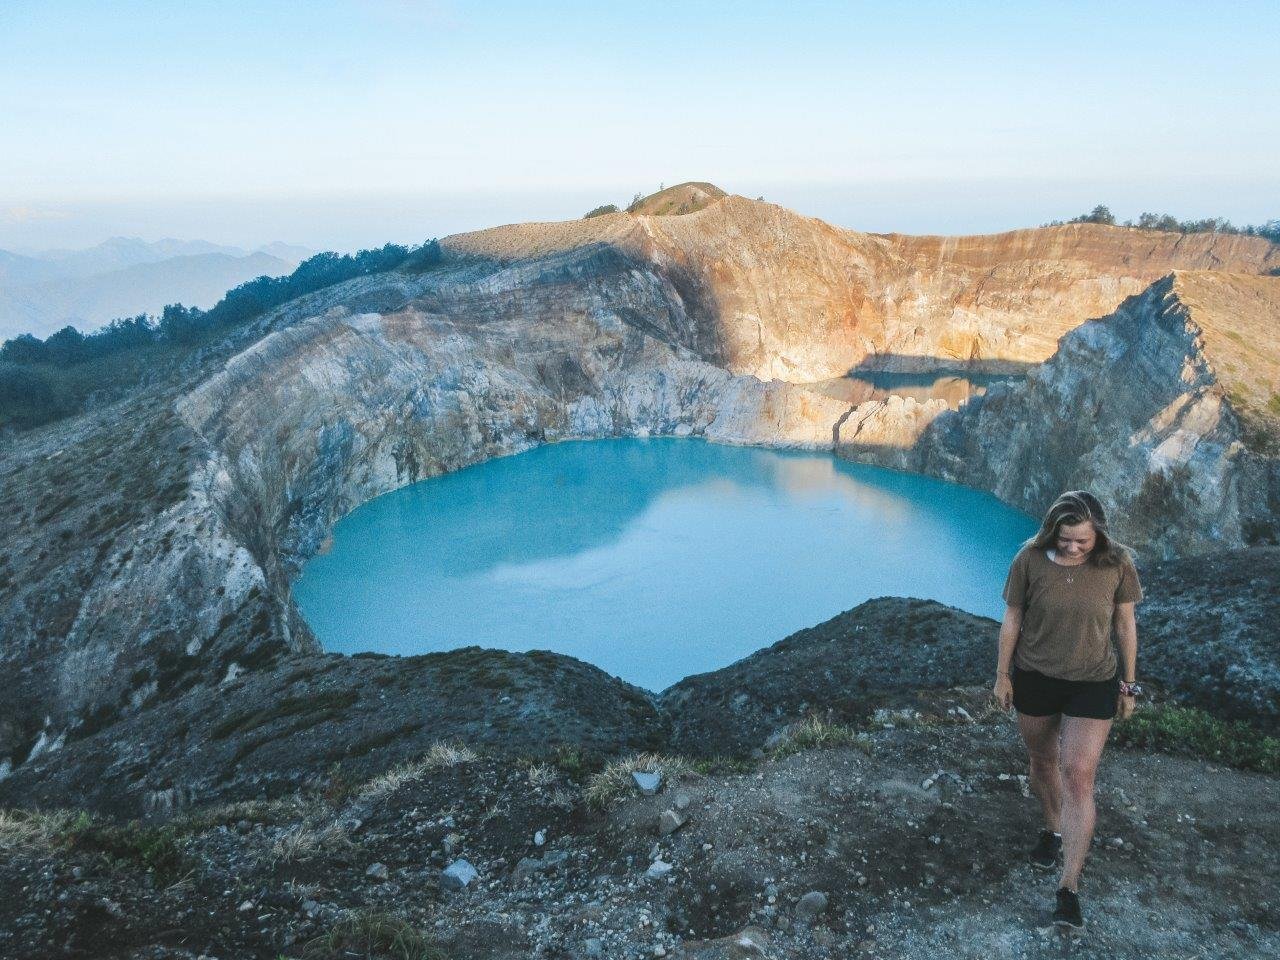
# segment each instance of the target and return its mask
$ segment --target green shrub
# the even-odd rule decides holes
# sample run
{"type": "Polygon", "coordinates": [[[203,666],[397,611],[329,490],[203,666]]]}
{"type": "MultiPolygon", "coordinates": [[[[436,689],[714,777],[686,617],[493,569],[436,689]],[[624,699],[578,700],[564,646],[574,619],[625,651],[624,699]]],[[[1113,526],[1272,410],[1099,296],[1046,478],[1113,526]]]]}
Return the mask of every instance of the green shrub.
{"type": "Polygon", "coordinates": [[[1122,744],[1149,748],[1218,762],[1240,768],[1274,775],[1280,773],[1280,738],[1268,735],[1243,721],[1224,721],[1196,708],[1157,704],[1140,710],[1127,720],[1115,724],[1116,740],[1122,744]]]}
{"type": "Polygon", "coordinates": [[[302,956],[311,960],[336,960],[348,958],[361,958],[367,960],[443,960],[446,955],[406,921],[387,913],[363,911],[340,923],[325,935],[309,942],[304,948],[302,956]]]}
{"type": "Polygon", "coordinates": [[[873,750],[873,742],[867,734],[850,726],[828,722],[818,717],[810,717],[788,729],[785,738],[771,750],[771,755],[778,758],[810,749],[828,749],[840,747],[854,747],[868,754],[873,750]]]}
{"type": "Polygon", "coordinates": [[[190,868],[188,862],[178,845],[178,832],[170,826],[147,826],[136,820],[122,825],[114,825],[91,823],[70,832],[67,838],[67,847],[73,851],[103,854],[116,863],[136,867],[153,872],[160,883],[166,885],[176,880],[190,868]]]}
{"type": "Polygon", "coordinates": [[[547,760],[571,780],[580,781],[586,777],[601,770],[604,766],[603,760],[598,754],[586,752],[579,748],[561,744],[554,748],[547,760]]]}

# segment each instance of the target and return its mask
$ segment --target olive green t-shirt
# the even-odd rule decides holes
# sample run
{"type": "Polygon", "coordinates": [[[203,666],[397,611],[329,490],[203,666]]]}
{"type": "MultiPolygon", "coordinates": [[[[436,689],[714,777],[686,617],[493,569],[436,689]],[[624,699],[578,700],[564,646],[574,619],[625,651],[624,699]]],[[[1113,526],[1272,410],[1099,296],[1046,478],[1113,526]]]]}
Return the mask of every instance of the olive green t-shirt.
{"type": "Polygon", "coordinates": [[[1039,548],[1024,546],[1013,559],[1002,594],[1007,604],[1023,607],[1021,632],[1014,651],[1014,665],[1062,679],[1096,681],[1109,679],[1117,672],[1117,657],[1112,639],[1115,603],[1140,601],[1143,596],[1136,569],[1128,559],[1115,567],[1096,566],[1089,562],[1069,567],[1054,562],[1039,548]]]}

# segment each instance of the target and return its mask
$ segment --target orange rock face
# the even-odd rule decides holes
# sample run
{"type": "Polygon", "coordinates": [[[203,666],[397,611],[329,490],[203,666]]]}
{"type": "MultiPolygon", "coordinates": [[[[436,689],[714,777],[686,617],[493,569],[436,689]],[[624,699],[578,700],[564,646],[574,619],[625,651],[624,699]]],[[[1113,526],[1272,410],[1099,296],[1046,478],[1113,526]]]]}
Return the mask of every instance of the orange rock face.
{"type": "Polygon", "coordinates": [[[507,262],[545,257],[599,244],[611,247],[670,280],[703,334],[703,342],[690,345],[706,359],[737,373],[796,382],[826,380],[859,368],[907,371],[968,362],[982,369],[1017,371],[1050,357],[1061,335],[1089,319],[1109,314],[1124,300],[1173,270],[1217,270],[1259,275],[1280,267],[1280,251],[1262,238],[1208,234],[1179,235],[1087,224],[1077,224],[970,237],[915,237],[846,231],[768,203],[728,195],[687,216],[651,216],[622,213],[571,222],[511,225],[448,238],[442,244],[451,255],[507,262]]]}

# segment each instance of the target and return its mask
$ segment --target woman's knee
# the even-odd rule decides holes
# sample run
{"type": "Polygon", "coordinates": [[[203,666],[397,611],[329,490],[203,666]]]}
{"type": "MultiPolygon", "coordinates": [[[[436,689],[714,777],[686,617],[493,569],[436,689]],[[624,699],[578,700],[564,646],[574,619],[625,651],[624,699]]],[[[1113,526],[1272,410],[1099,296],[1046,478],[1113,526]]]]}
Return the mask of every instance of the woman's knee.
{"type": "Polygon", "coordinates": [[[1090,763],[1069,760],[1062,765],[1061,773],[1065,789],[1074,796],[1081,797],[1091,796],[1093,792],[1096,774],[1096,766],[1090,763]]]}

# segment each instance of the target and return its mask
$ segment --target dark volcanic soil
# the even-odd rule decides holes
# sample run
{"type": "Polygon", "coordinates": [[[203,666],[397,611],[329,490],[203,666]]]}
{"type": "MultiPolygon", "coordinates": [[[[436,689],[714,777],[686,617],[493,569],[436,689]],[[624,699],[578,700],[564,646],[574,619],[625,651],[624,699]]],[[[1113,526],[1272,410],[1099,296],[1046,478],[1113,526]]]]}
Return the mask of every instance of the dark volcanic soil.
{"type": "Polygon", "coordinates": [[[647,693],[576,659],[542,652],[518,654],[472,647],[446,653],[404,658],[328,655],[292,656],[220,684],[194,688],[173,701],[159,703],[54,752],[41,755],[0,782],[0,803],[49,806],[69,803],[128,817],[213,801],[272,798],[329,777],[337,764],[346,776],[363,780],[423,751],[442,737],[513,754],[544,752],[562,745],[594,756],[657,747],[666,742],[666,723],[647,693]]]}
{"type": "Polygon", "coordinates": [[[1112,748],[1100,770],[1098,839],[1081,889],[1090,929],[1084,940],[1067,945],[1048,926],[1055,877],[1035,871],[1024,858],[1038,825],[1036,802],[1022,793],[1023,755],[1011,719],[996,713],[965,722],[947,710],[983,696],[980,689],[938,695],[928,714],[871,730],[860,744],[832,749],[772,752],[757,768],[683,777],[652,798],[627,789],[603,811],[583,801],[583,773],[571,759],[557,767],[483,755],[368,787],[332,781],[321,794],[208,810],[123,835],[99,828],[70,829],[56,840],[18,843],[0,863],[0,954],[9,957],[324,957],[324,938],[356,919],[369,927],[397,918],[424,932],[444,957],[885,957],[1028,957],[1159,958],[1258,957],[1280,953],[1280,900],[1270,879],[1280,839],[1280,796],[1274,779],[1194,761],[1112,748]],[[462,892],[441,889],[441,869],[457,857],[476,865],[481,877],[462,892]],[[812,890],[825,894],[828,904],[811,923],[797,922],[796,902],[812,890]],[[661,811],[684,805],[685,826],[665,838],[655,830],[661,811]],[[748,926],[764,948],[761,954],[732,946],[748,926]],[[655,858],[673,866],[661,880],[645,876],[655,858]]]}

